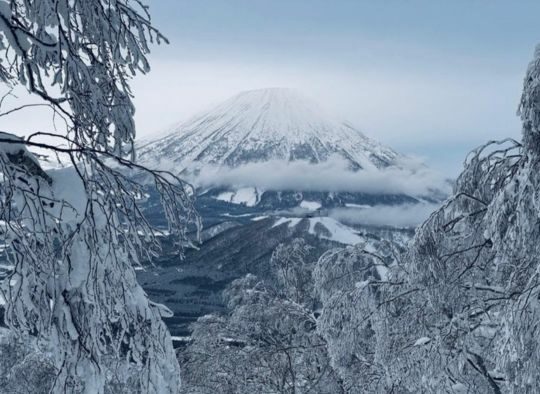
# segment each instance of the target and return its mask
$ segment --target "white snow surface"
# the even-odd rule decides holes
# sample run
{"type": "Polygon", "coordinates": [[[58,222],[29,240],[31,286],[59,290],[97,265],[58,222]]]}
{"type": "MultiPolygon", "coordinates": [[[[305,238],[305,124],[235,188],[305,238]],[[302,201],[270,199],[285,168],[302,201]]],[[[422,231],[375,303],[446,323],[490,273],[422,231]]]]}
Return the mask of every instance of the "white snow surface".
{"type": "Polygon", "coordinates": [[[325,239],[331,240],[346,245],[353,245],[364,241],[364,238],[357,234],[354,229],[345,225],[330,217],[309,218],[295,217],[281,217],[273,224],[272,228],[285,224],[290,228],[297,226],[302,220],[309,220],[309,233],[325,239]],[[316,228],[317,225],[321,226],[323,231],[317,231],[316,228]]]}
{"type": "Polygon", "coordinates": [[[372,208],[372,206],[364,204],[357,204],[351,203],[347,203],[346,202],[345,207],[350,208],[367,209],[372,208]]]}
{"type": "Polygon", "coordinates": [[[413,346],[422,346],[430,342],[431,340],[431,338],[427,337],[421,337],[415,342],[413,346]]]}
{"type": "Polygon", "coordinates": [[[283,224],[288,223],[288,227],[291,228],[296,226],[302,219],[303,218],[282,217],[284,218],[280,218],[273,224],[272,228],[279,226],[283,224]]]}
{"type": "Polygon", "coordinates": [[[234,194],[234,192],[228,191],[227,192],[223,192],[219,194],[219,195],[215,197],[218,200],[227,202],[231,202],[233,198],[234,194]]]}
{"type": "Polygon", "coordinates": [[[237,204],[243,204],[249,207],[255,206],[258,201],[258,193],[256,189],[252,187],[247,187],[245,188],[241,188],[235,191],[228,191],[220,193],[219,195],[215,197],[216,199],[227,202],[237,204]]]}
{"type": "Polygon", "coordinates": [[[331,235],[327,236],[323,234],[318,234],[323,238],[335,241],[343,244],[350,245],[356,244],[364,241],[364,238],[358,235],[355,230],[343,224],[332,218],[328,217],[321,217],[317,218],[310,218],[309,221],[310,223],[309,232],[316,235],[315,227],[318,223],[325,227],[329,231],[331,235]]]}
{"type": "Polygon", "coordinates": [[[320,203],[316,201],[308,201],[304,200],[300,203],[300,207],[306,209],[314,211],[322,207],[321,203],[320,203]]]}
{"type": "Polygon", "coordinates": [[[346,160],[352,169],[371,169],[388,167],[400,161],[401,156],[392,150],[367,137],[363,133],[351,126],[324,114],[320,107],[294,90],[283,88],[271,88],[243,92],[222,103],[211,110],[203,113],[176,127],[167,135],[153,141],[144,143],[138,147],[139,157],[142,162],[162,167],[168,166],[178,172],[187,169],[199,168],[207,164],[214,166],[235,167],[248,163],[276,160],[296,161],[300,160],[318,163],[326,161],[329,157],[337,155],[346,160]]]}
{"type": "Polygon", "coordinates": [[[264,216],[257,216],[252,218],[251,220],[254,221],[258,221],[263,220],[269,217],[266,215],[262,215],[264,216]]]}

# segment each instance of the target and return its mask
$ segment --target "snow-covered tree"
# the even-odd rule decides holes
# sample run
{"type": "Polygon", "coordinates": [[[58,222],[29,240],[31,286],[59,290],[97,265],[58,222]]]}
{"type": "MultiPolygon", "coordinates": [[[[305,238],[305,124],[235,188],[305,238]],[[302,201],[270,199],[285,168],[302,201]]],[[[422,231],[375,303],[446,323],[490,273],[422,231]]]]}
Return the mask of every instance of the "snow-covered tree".
{"type": "Polygon", "coordinates": [[[498,320],[505,284],[497,259],[497,245],[486,229],[494,225],[487,216],[495,203],[496,196],[515,175],[521,157],[519,144],[512,141],[491,143],[474,151],[466,163],[465,169],[456,182],[454,195],[418,229],[413,243],[404,257],[404,286],[388,290],[386,298],[394,300],[386,305],[387,319],[394,318],[407,329],[394,332],[391,323],[383,334],[389,347],[385,357],[390,358],[401,349],[414,349],[414,353],[404,350],[403,365],[388,369],[393,376],[400,375],[405,386],[412,392],[421,389],[433,390],[444,387],[451,392],[462,388],[474,392],[491,392],[498,389],[500,377],[495,367],[496,333],[502,328],[498,320]],[[426,343],[419,348],[415,345],[423,338],[426,343]],[[399,294],[408,294],[407,300],[400,299],[399,294]]]}
{"type": "Polygon", "coordinates": [[[0,386],[3,393],[18,394],[36,393],[45,394],[49,393],[55,376],[55,369],[46,354],[35,351],[32,341],[27,338],[21,338],[4,328],[0,328],[0,386]]]}
{"type": "Polygon", "coordinates": [[[295,238],[288,244],[280,244],[273,252],[270,263],[272,273],[276,279],[276,288],[284,294],[284,296],[299,304],[306,305],[312,308],[313,300],[312,295],[313,289],[312,276],[313,262],[309,261],[309,255],[313,247],[309,246],[303,238],[295,238]]]}
{"type": "Polygon", "coordinates": [[[375,358],[384,368],[387,391],[411,393],[420,392],[481,393],[535,393],[540,383],[540,375],[537,367],[540,360],[537,334],[539,289],[540,251],[537,240],[540,235],[539,200],[540,181],[538,177],[540,157],[537,133],[540,114],[538,82],[540,74],[539,49],[527,72],[520,108],[523,125],[523,145],[513,140],[491,142],[473,151],[466,161],[464,170],[456,182],[453,196],[419,228],[409,248],[388,275],[394,286],[381,286],[379,308],[374,320],[374,330],[378,343],[375,358]]]}
{"type": "MultiPolygon", "coordinates": [[[[37,105],[46,106],[65,129],[48,132],[37,131],[23,138],[6,133],[0,134],[0,211],[3,243],[8,246],[7,255],[14,268],[9,278],[4,281],[2,296],[6,303],[5,321],[13,330],[39,337],[44,348],[50,349],[56,377],[51,388],[55,392],[101,393],[110,374],[121,380],[127,366],[137,371],[138,387],[144,393],[176,393],[179,389],[179,369],[168,332],[160,317],[171,314],[166,308],[151,302],[137,282],[134,270],[143,257],[151,257],[160,249],[154,231],[138,205],[144,194],[143,186],[134,181],[133,172],[141,172],[151,179],[159,192],[172,235],[179,245],[186,243],[189,224],[199,225],[192,208],[192,188],[171,174],[149,170],[133,162],[135,129],[129,80],[137,72],[147,73],[149,66],[146,58],[149,42],[165,40],[152,25],[146,6],[137,0],[40,0],[0,0],[0,79],[7,86],[22,86],[42,101],[37,105]],[[64,155],[72,164],[71,168],[45,173],[29,148],[33,147],[64,155]]],[[[21,105],[2,110],[1,116],[30,109],[34,106],[21,105]]],[[[6,106],[8,95],[0,103],[6,106]]]]}
{"type": "Polygon", "coordinates": [[[234,281],[225,293],[230,313],[225,316],[206,316],[198,320],[193,327],[192,341],[182,354],[184,382],[188,393],[285,393],[344,393],[341,383],[330,365],[326,350],[326,343],[316,330],[316,319],[312,311],[279,293],[253,275],[249,275],[244,278],[234,281]]]}
{"type": "Polygon", "coordinates": [[[317,322],[317,330],[326,341],[328,354],[333,368],[339,376],[348,392],[362,392],[369,387],[380,387],[380,380],[384,378],[383,367],[375,357],[379,345],[375,325],[379,304],[380,287],[389,284],[388,271],[394,263],[394,252],[397,247],[391,244],[374,242],[373,245],[360,244],[343,249],[333,249],[322,255],[318,261],[313,273],[314,289],[322,306],[317,322]]]}

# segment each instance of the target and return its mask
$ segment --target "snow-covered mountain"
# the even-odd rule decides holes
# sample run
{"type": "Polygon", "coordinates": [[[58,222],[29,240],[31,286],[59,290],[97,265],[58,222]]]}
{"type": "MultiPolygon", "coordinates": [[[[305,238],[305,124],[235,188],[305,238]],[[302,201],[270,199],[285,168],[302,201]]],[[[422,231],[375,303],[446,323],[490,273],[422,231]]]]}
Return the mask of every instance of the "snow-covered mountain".
{"type": "Polygon", "coordinates": [[[175,170],[182,170],[187,167],[206,165],[234,167],[248,163],[277,160],[295,161],[300,160],[316,163],[324,162],[335,155],[344,159],[352,170],[382,168],[396,164],[401,157],[398,153],[365,136],[362,132],[325,114],[318,105],[294,90],[283,88],[271,88],[243,92],[207,111],[176,127],[166,136],[142,145],[138,150],[140,160],[144,162],[160,162],[175,163],[175,170]]]}
{"type": "Polygon", "coordinates": [[[301,206],[302,201],[313,201],[325,208],[344,206],[348,204],[366,205],[414,203],[423,200],[438,201],[443,195],[440,181],[434,181],[426,167],[368,137],[357,129],[327,114],[314,102],[292,89],[271,88],[243,92],[205,112],[175,127],[165,136],[138,144],[138,155],[141,162],[152,167],[170,170],[183,176],[198,187],[198,194],[234,204],[285,209],[301,206]],[[411,185],[420,185],[412,191],[411,185]]]}
{"type": "Polygon", "coordinates": [[[315,202],[323,208],[342,207],[348,204],[367,205],[414,203],[425,200],[436,201],[442,197],[440,183],[432,184],[433,179],[424,166],[368,137],[357,129],[327,114],[317,104],[294,90],[285,88],[270,88],[243,92],[175,127],[165,135],[139,144],[138,153],[141,162],[152,167],[170,170],[183,176],[198,187],[198,195],[230,203],[269,209],[287,209],[301,206],[302,202],[315,202]],[[421,185],[411,192],[411,185],[421,185]]]}

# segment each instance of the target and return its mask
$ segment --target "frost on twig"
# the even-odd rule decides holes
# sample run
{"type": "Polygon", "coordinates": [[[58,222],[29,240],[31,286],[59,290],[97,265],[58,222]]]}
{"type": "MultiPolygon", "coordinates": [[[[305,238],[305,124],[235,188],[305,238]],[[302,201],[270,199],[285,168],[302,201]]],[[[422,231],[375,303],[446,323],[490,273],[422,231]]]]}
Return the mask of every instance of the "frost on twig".
{"type": "MultiPolygon", "coordinates": [[[[12,273],[3,283],[2,296],[6,303],[5,320],[11,329],[38,337],[44,348],[52,349],[52,360],[56,370],[53,392],[103,393],[107,376],[130,367],[137,372],[139,390],[146,393],[176,393],[179,389],[179,369],[168,332],[161,318],[165,309],[150,302],[136,280],[134,266],[160,251],[154,229],[146,219],[139,205],[144,192],[143,186],[133,180],[133,172],[144,172],[159,192],[171,233],[180,249],[189,242],[187,232],[200,226],[193,208],[193,189],[170,173],[149,170],[134,161],[133,141],[135,136],[134,109],[129,81],[136,72],[147,72],[149,67],[146,57],[150,42],[166,40],[151,24],[147,7],[137,0],[40,1],[0,0],[0,80],[11,86],[23,86],[52,110],[53,116],[61,118],[66,130],[50,132],[37,131],[23,139],[6,132],[0,134],[0,206],[1,234],[12,273]],[[63,155],[71,165],[68,169],[45,172],[28,148],[63,155]]],[[[3,110],[3,117],[20,110],[30,110],[29,105],[3,110]]]]}

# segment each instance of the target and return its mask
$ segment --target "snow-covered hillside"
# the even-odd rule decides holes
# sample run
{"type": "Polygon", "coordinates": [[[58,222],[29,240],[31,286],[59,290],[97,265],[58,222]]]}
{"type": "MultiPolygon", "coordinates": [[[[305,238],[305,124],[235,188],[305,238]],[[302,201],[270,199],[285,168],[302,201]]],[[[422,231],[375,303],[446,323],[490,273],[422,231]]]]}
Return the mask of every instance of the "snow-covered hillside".
{"type": "Polygon", "coordinates": [[[323,110],[315,103],[293,90],[284,88],[272,88],[242,92],[207,112],[203,113],[176,127],[165,137],[143,144],[138,149],[140,161],[158,163],[165,165],[173,164],[177,172],[193,165],[197,167],[206,164],[217,166],[235,167],[244,164],[263,161],[282,160],[294,161],[300,160],[316,163],[324,162],[335,155],[347,161],[352,170],[384,168],[397,163],[400,159],[400,155],[394,151],[365,136],[363,133],[349,125],[324,114],[323,110]]]}

